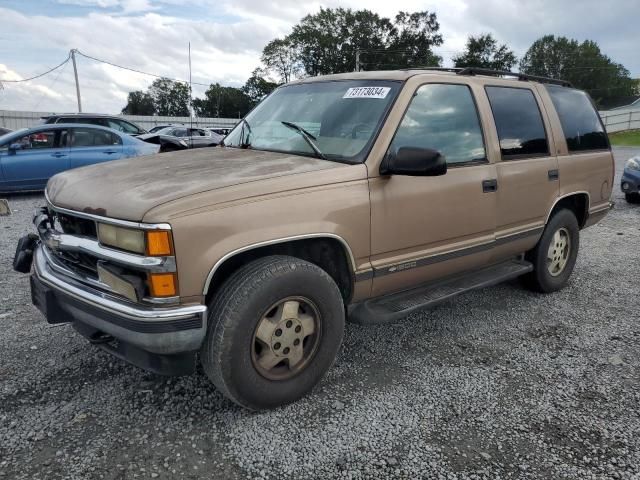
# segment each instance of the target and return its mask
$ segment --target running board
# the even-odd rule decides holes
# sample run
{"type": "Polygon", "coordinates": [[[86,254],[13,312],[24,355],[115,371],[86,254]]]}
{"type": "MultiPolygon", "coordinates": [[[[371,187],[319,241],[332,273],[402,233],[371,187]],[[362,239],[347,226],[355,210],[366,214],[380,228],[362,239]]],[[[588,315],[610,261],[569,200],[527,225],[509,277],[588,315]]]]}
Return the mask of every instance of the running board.
{"type": "Polygon", "coordinates": [[[363,324],[374,324],[394,322],[416,311],[436,305],[468,291],[490,286],[512,279],[532,271],[534,266],[529,262],[521,260],[512,260],[469,273],[461,274],[436,282],[423,285],[412,289],[391,294],[364,301],[353,306],[349,313],[349,320],[354,323],[363,324]]]}

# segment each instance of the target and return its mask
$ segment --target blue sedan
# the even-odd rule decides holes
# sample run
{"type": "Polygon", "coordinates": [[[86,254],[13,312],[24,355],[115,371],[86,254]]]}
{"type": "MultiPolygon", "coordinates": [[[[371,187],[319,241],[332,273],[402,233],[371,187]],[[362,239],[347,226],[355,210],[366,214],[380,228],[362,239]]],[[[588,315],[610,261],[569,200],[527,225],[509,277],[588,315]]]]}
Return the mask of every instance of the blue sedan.
{"type": "Polygon", "coordinates": [[[49,178],[58,173],[69,169],[102,162],[158,153],[160,147],[140,140],[124,133],[109,128],[91,125],[74,124],[45,125],[13,132],[0,137],[0,193],[23,191],[43,190],[49,178]]]}
{"type": "Polygon", "coordinates": [[[625,195],[626,200],[631,203],[640,203],[640,157],[635,157],[630,159],[626,162],[621,181],[621,188],[625,195]]]}

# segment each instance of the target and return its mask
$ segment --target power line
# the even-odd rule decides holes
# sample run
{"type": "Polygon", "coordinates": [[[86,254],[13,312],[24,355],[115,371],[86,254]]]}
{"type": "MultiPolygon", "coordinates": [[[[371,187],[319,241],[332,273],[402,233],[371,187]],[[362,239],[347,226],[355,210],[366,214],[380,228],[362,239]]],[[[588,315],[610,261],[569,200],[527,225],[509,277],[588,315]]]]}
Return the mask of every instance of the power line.
{"type": "MultiPolygon", "coordinates": [[[[52,89],[53,87],[56,83],[62,73],[63,73],[68,62],[65,62],[65,63],[62,69],[58,71],[57,75],[55,76],[53,80],[47,88],[52,89]]],[[[34,111],[38,108],[46,93],[46,91],[43,91],[33,109],[34,111]]]]}
{"type": "Polygon", "coordinates": [[[70,54],[68,54],[67,58],[61,63],[45,72],[35,76],[26,79],[12,80],[4,79],[0,79],[0,82],[7,83],[18,83],[30,81],[44,76],[56,70],[66,64],[70,59],[70,54]]]}
{"type": "MultiPolygon", "coordinates": [[[[165,78],[175,82],[189,84],[189,81],[181,79],[173,78],[162,75],[159,75],[125,66],[124,66],[88,55],[76,49],[77,54],[92,60],[110,65],[114,67],[157,78],[165,78]]],[[[193,84],[208,87],[212,84],[208,84],[196,82],[192,82],[193,84]]]]}

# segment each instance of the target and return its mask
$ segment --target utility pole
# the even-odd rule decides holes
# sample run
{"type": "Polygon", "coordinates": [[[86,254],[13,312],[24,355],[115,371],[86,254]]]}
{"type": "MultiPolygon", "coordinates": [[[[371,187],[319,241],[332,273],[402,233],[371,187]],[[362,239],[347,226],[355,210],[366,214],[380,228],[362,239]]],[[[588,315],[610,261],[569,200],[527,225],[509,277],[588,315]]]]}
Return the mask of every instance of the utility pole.
{"type": "Polygon", "coordinates": [[[75,55],[76,49],[71,49],[71,56],[73,65],[75,81],[77,97],[78,111],[80,113],[82,113],[81,98],[79,84],[77,71],[76,60],[75,55]]]}
{"type": "Polygon", "coordinates": [[[355,71],[358,72],[360,71],[360,49],[357,49],[356,51],[355,64],[355,71]]]}

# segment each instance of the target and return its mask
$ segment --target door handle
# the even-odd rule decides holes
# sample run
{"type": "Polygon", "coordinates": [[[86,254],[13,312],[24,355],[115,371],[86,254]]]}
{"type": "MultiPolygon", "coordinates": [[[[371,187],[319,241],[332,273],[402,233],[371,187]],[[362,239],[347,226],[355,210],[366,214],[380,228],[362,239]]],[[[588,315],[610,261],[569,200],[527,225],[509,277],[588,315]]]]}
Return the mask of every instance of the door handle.
{"type": "Polygon", "coordinates": [[[67,156],[66,154],[62,153],[54,153],[50,155],[53,157],[58,158],[59,158],[67,156]]]}
{"type": "Polygon", "coordinates": [[[103,151],[103,153],[108,154],[114,154],[118,152],[114,150],[106,150],[108,151],[103,151]]]}
{"type": "Polygon", "coordinates": [[[557,169],[551,169],[553,170],[548,170],[548,177],[549,181],[557,181],[559,178],[559,170],[557,169]]]}
{"type": "Polygon", "coordinates": [[[482,182],[483,192],[488,193],[492,192],[496,192],[498,187],[497,180],[498,179],[491,179],[487,180],[483,180],[482,182]]]}

